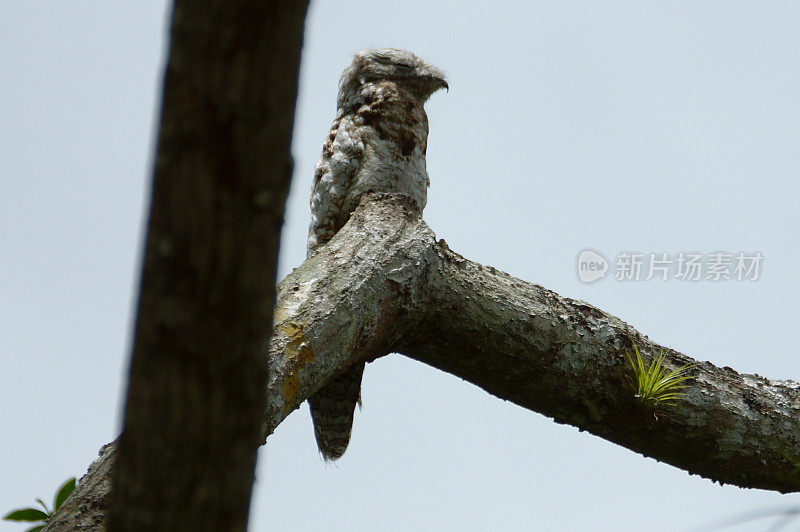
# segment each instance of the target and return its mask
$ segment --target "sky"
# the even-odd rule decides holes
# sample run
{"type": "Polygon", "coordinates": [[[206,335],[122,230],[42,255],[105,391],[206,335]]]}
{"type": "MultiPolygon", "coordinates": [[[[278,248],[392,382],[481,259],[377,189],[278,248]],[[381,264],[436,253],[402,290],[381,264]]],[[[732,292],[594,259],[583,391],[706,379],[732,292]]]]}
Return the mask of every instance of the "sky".
{"type": "MultiPolygon", "coordinates": [[[[312,1],[307,22],[293,145],[295,172],[281,245],[280,278],[304,260],[312,172],[334,114],[338,77],[358,49],[389,46],[411,50],[447,73],[451,91],[436,93],[426,105],[430,126],[427,164],[431,182],[425,219],[438,236],[463,256],[594,305],[626,321],[653,340],[701,360],[772,378],[799,379],[800,365],[795,339],[800,256],[800,75],[798,68],[800,4],[793,2],[686,1],[532,2],[379,1],[312,1]],[[757,279],[719,280],[646,279],[651,252],[674,261],[683,254],[762,254],[757,279]],[[605,278],[586,284],[577,276],[577,256],[588,248],[604,256],[610,268],[605,278]],[[641,279],[616,280],[620,254],[645,258],[641,279]]],[[[151,167],[168,17],[165,2],[28,1],[0,4],[0,442],[0,513],[50,496],[65,478],[83,475],[101,446],[118,435],[151,167]]],[[[284,421],[260,451],[250,530],[438,530],[698,530],[753,510],[800,505],[800,496],[720,486],[496,398],[469,383],[397,354],[368,365],[349,450],[335,465],[325,464],[317,452],[306,404],[284,421]]],[[[761,520],[731,530],[765,530],[772,522],[761,520]]],[[[23,530],[21,526],[0,522],[0,530],[23,530]]]]}

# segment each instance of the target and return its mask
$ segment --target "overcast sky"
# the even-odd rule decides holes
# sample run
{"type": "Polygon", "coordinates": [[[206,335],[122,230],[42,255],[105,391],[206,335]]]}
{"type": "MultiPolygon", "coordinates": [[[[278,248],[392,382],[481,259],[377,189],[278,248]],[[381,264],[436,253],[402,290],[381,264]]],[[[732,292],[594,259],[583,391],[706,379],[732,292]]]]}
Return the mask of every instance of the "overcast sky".
{"type": "MultiPolygon", "coordinates": [[[[431,185],[425,217],[438,236],[464,256],[605,309],[657,341],[698,359],[773,378],[799,378],[796,336],[800,287],[800,144],[799,3],[786,2],[393,2],[313,1],[307,23],[294,143],[295,173],[281,246],[281,278],[304,259],[311,175],[334,113],[338,77],[356,50],[387,45],[412,50],[448,74],[451,91],[434,95],[427,105],[430,124],[428,163],[431,185]],[[622,252],[648,253],[762,253],[763,260],[757,281],[658,280],[615,281],[615,260],[622,252]],[[576,256],[587,247],[602,253],[611,268],[606,279],[585,285],[576,276],[576,256]]],[[[45,498],[68,476],[81,476],[101,446],[117,436],[151,163],[167,17],[164,2],[29,1],[0,3],[0,442],[0,513],[45,498]]],[[[251,530],[689,530],[758,508],[800,504],[800,497],[717,485],[498,399],[461,380],[396,354],[368,365],[350,447],[336,465],[325,465],[316,451],[307,405],[288,417],[260,452],[251,530]]],[[[762,521],[733,530],[764,530],[770,523],[762,521]]],[[[3,522],[2,530],[23,529],[3,522]]]]}

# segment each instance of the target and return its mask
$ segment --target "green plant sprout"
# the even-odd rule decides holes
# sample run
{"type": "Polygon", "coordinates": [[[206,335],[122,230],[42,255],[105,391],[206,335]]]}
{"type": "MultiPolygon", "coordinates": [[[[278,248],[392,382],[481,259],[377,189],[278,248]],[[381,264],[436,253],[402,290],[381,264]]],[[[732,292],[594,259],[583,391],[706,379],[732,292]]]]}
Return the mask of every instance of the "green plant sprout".
{"type": "Polygon", "coordinates": [[[10,512],[2,518],[3,520],[36,523],[33,527],[29,528],[24,532],[38,532],[43,529],[48,519],[59,509],[76,487],[76,478],[72,477],[65,482],[56,492],[54,498],[53,511],[49,510],[44,502],[40,498],[34,499],[43,507],[44,511],[31,507],[14,510],[10,512]]]}
{"type": "Polygon", "coordinates": [[[632,384],[636,392],[635,396],[644,404],[652,408],[660,406],[674,406],[676,402],[687,394],[681,390],[688,387],[685,382],[693,377],[684,373],[697,364],[687,364],[682,366],[674,371],[669,371],[664,364],[666,349],[662,350],[660,354],[653,359],[650,364],[646,365],[642,355],[634,344],[635,360],[628,352],[626,355],[634,373],[632,384]]]}

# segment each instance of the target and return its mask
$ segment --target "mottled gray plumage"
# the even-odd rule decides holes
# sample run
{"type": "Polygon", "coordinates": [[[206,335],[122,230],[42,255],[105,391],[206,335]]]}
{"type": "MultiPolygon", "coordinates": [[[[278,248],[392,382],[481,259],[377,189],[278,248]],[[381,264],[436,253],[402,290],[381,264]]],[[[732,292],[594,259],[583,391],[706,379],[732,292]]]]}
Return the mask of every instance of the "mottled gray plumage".
{"type": "MultiPolygon", "coordinates": [[[[339,85],[336,116],[316,166],[311,197],[311,219],[308,242],[308,256],[313,256],[317,248],[330,240],[344,225],[366,192],[395,192],[409,195],[423,209],[427,200],[428,179],[425,156],[427,146],[428,122],[423,103],[437,90],[448,86],[442,73],[410,52],[393,49],[377,49],[358,52],[343,73],[339,85]]],[[[345,452],[349,441],[355,406],[360,400],[360,385],[365,363],[357,363],[310,397],[309,401],[318,447],[326,461],[337,459],[345,452]]]]}

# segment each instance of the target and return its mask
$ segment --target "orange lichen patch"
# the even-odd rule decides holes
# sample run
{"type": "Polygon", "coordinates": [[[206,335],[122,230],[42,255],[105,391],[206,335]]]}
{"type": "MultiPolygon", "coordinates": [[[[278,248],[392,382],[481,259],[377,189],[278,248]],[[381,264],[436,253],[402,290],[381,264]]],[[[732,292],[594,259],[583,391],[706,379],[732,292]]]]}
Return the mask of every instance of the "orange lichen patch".
{"type": "Polygon", "coordinates": [[[300,387],[299,372],[308,364],[314,360],[314,353],[307,340],[302,324],[287,322],[279,325],[278,330],[288,338],[285,349],[286,360],[289,364],[289,369],[282,388],[284,403],[284,413],[287,413],[295,408],[297,400],[300,394],[300,387]]]}
{"type": "Polygon", "coordinates": [[[300,370],[314,359],[314,353],[309,345],[303,329],[303,325],[290,322],[279,325],[279,330],[289,338],[285,350],[287,357],[293,361],[297,370],[300,370]]]}
{"type": "Polygon", "coordinates": [[[291,372],[286,378],[284,382],[282,392],[283,392],[284,404],[283,408],[284,414],[288,414],[293,408],[298,396],[299,396],[300,386],[299,380],[295,372],[291,372]]]}

